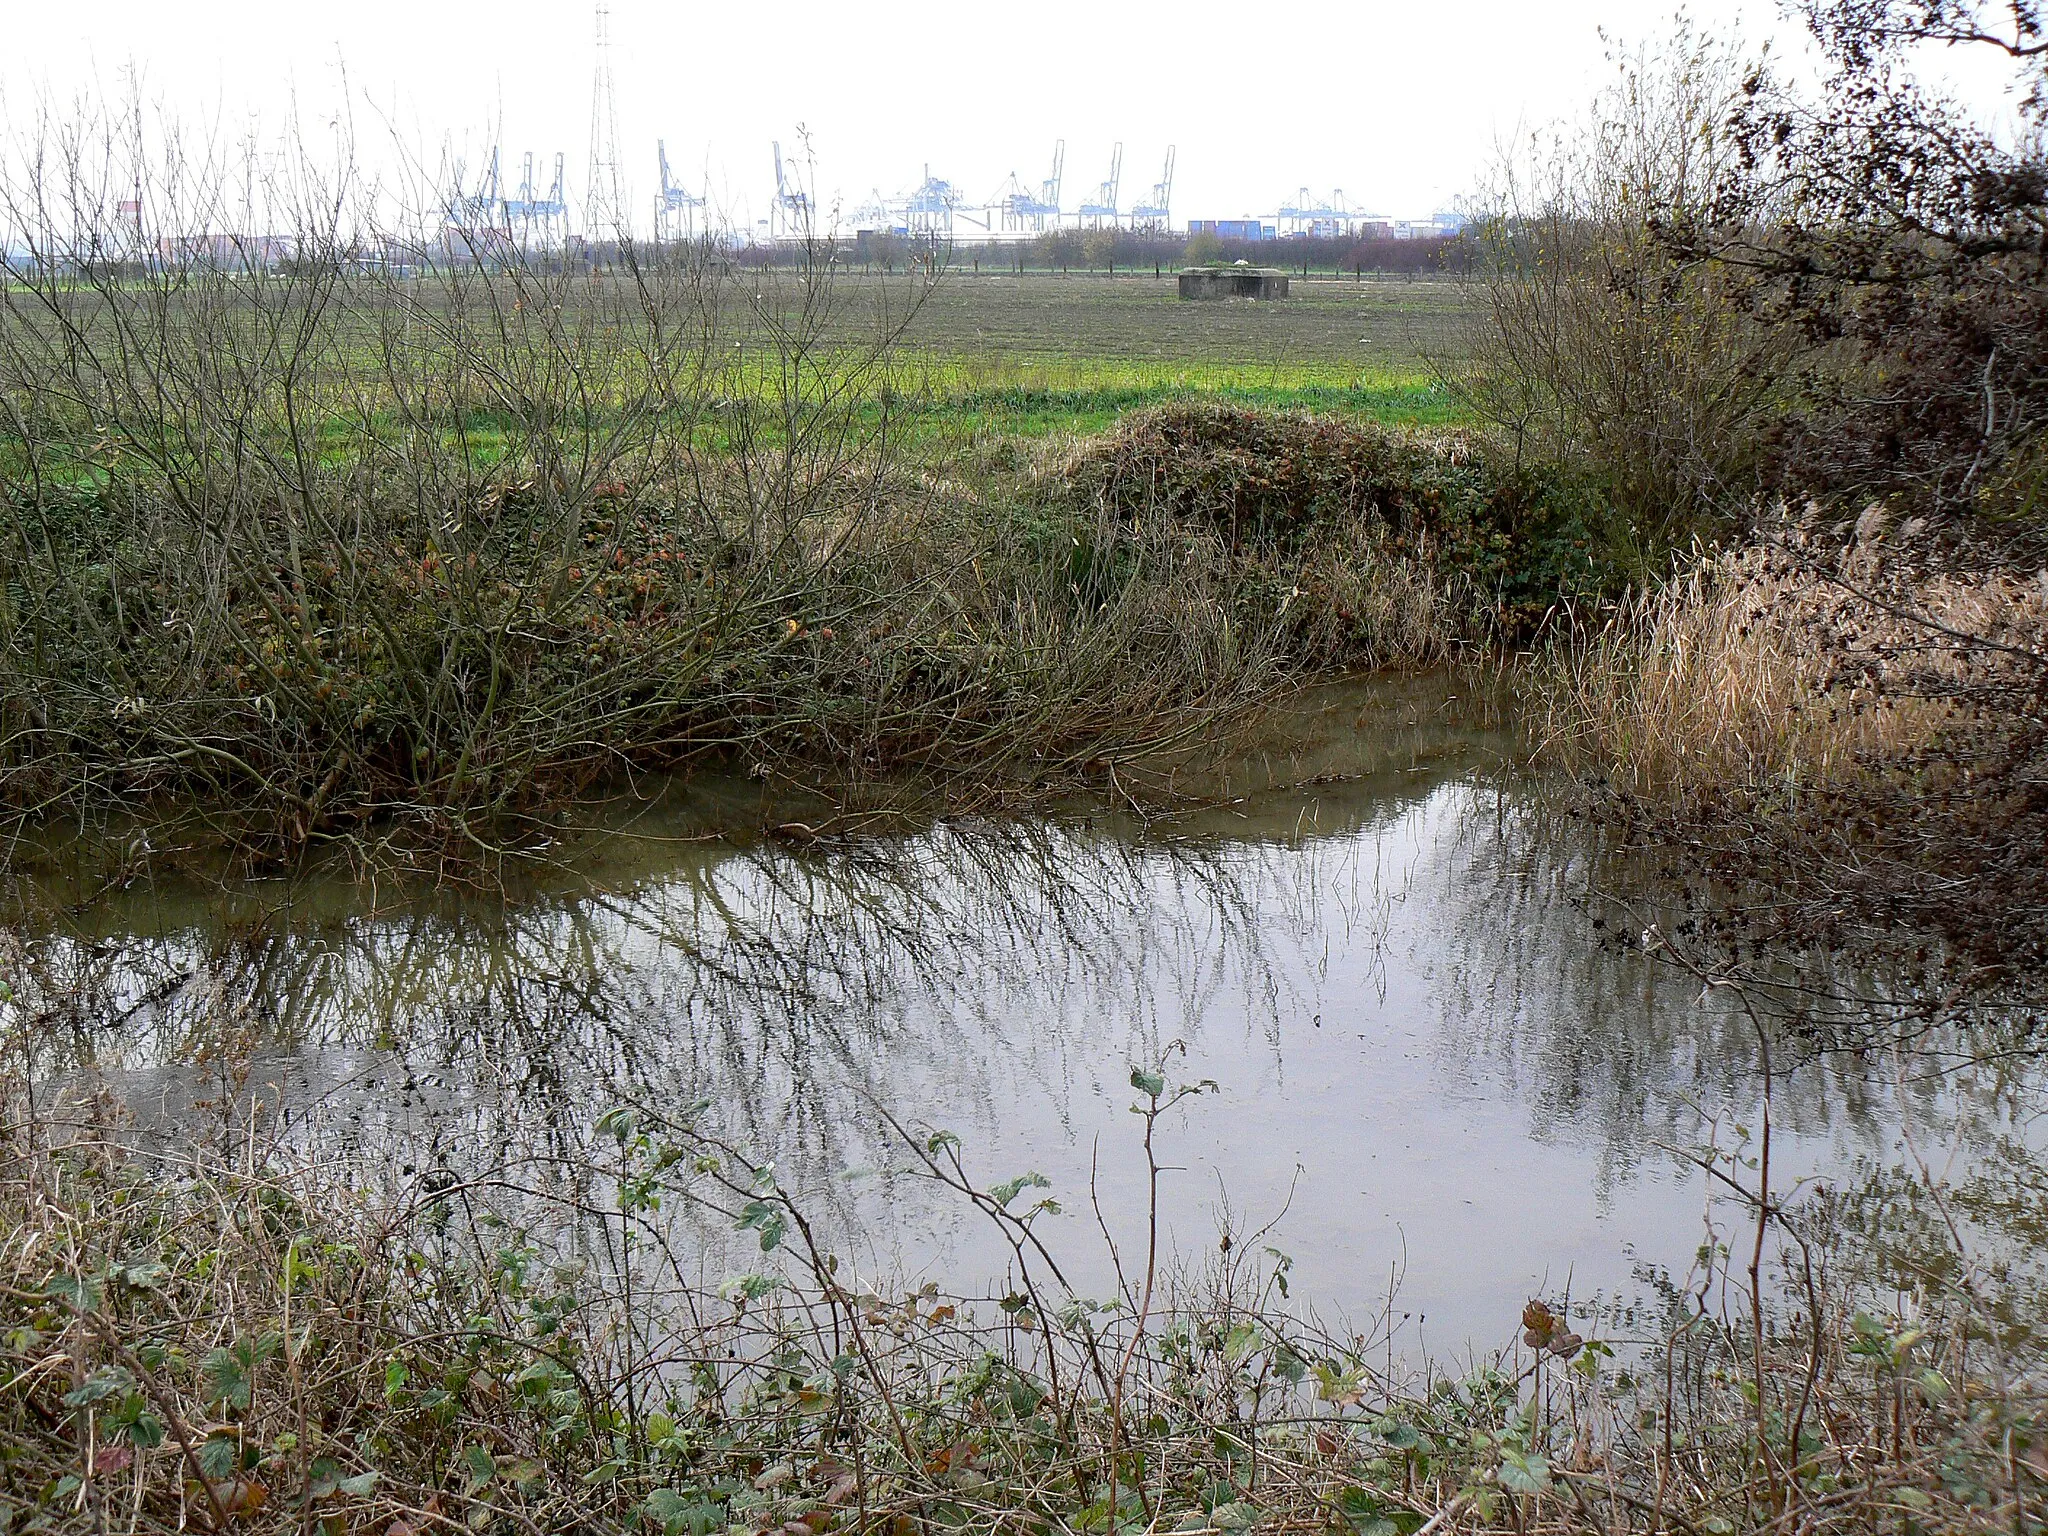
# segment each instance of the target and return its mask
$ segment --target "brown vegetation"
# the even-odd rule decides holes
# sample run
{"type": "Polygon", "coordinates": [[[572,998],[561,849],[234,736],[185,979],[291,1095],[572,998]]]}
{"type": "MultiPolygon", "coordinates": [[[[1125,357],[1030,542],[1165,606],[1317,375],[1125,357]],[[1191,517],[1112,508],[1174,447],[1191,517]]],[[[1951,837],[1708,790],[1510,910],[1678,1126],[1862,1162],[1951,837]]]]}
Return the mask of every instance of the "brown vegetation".
{"type": "MultiPolygon", "coordinates": [[[[1239,1234],[1193,1268],[1176,1270],[1139,1231],[1123,1247],[1113,1295],[1077,1295],[1047,1237],[1042,1180],[978,1187],[956,1139],[904,1132],[905,1158],[1001,1230],[1016,1260],[1007,1293],[971,1297],[859,1275],[826,1248],[796,1197],[688,1110],[621,1106],[539,1164],[423,1177],[374,1195],[238,1109],[233,1059],[221,1062],[222,1145],[156,1148],[89,1084],[58,1091],[9,1068],[0,1121],[0,1518],[9,1532],[358,1532],[633,1530],[666,1534],[1176,1529],[1216,1536],[1259,1529],[1397,1536],[1453,1530],[1592,1531],[2030,1531],[2047,1476],[2040,1380],[2000,1342],[1994,1293],[1965,1284],[1908,1319],[1830,1269],[1807,1218],[1747,1173],[1752,1148],[1734,1147],[1710,1165],[1751,1210],[1757,1241],[1782,1228],[1791,1246],[1782,1306],[1717,1247],[1633,1343],[1539,1298],[1502,1325],[1517,1341],[1452,1375],[1395,1367],[1376,1332],[1324,1327],[1286,1298],[1285,1271],[1239,1234]],[[759,1271],[694,1284],[677,1217],[727,1226],[759,1251],[759,1271]]],[[[1157,1204],[1160,1111],[1201,1089],[1137,1070],[1131,1084],[1157,1204]]]]}
{"type": "Polygon", "coordinates": [[[1582,646],[1560,655],[1542,693],[1542,747],[1552,759],[1597,781],[1637,837],[1683,849],[1694,872],[1772,887],[1756,913],[1775,933],[1809,943],[1853,929],[1937,934],[1990,979],[2034,974],[2048,957],[2048,870],[2038,854],[2048,839],[2048,576],[1930,555],[1886,538],[1881,510],[1871,508],[1854,543],[1839,546],[1813,530],[1698,561],[1666,586],[1637,597],[1582,646]]]}

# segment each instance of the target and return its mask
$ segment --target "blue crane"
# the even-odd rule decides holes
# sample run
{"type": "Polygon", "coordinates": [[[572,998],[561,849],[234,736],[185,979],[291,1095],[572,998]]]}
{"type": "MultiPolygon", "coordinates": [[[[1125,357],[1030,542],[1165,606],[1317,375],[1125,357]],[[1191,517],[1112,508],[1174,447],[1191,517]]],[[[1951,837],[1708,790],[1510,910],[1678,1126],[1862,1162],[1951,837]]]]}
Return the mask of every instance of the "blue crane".
{"type": "Polygon", "coordinates": [[[1177,148],[1170,145],[1167,150],[1161,179],[1153,185],[1149,202],[1141,202],[1131,210],[1132,225],[1167,231],[1171,227],[1170,210],[1172,186],[1174,178],[1177,148]]]}
{"type": "Polygon", "coordinates": [[[506,225],[524,245],[537,243],[544,249],[556,244],[565,227],[568,211],[565,184],[565,155],[559,152],[555,157],[552,188],[544,194],[535,187],[535,155],[528,151],[523,154],[521,179],[517,191],[503,202],[506,225]]]}
{"type": "Polygon", "coordinates": [[[1056,223],[1059,218],[1065,144],[1062,138],[1056,142],[1051,175],[1033,192],[1025,188],[1014,171],[996,198],[1005,229],[1015,231],[1033,230],[1043,232],[1049,219],[1056,223]]]}
{"type": "Polygon", "coordinates": [[[1118,206],[1123,146],[1119,140],[1114,147],[1109,175],[1096,191],[1093,200],[1082,204],[1077,210],[1079,216],[1091,220],[1098,229],[1105,218],[1114,226],[1120,219],[1118,206]]]}

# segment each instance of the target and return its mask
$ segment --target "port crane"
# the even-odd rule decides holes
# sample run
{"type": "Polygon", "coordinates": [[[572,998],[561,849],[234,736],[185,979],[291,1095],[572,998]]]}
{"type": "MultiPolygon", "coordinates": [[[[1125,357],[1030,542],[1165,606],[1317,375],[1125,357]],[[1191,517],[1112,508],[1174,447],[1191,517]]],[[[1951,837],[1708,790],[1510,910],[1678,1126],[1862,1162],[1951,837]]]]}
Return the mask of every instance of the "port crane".
{"type": "Polygon", "coordinates": [[[1171,145],[1167,148],[1164,167],[1160,180],[1152,186],[1150,201],[1142,201],[1131,209],[1132,226],[1163,231],[1171,228],[1170,207],[1177,149],[1171,145]]]}
{"type": "Polygon", "coordinates": [[[543,248],[553,247],[565,228],[568,211],[565,181],[565,155],[558,152],[555,156],[552,187],[543,195],[535,186],[535,158],[531,150],[523,154],[520,186],[503,204],[506,225],[524,245],[537,243],[543,248]]]}
{"type": "Polygon", "coordinates": [[[1056,223],[1060,215],[1060,203],[1065,147],[1064,138],[1056,141],[1050,176],[1034,192],[1025,187],[1014,171],[997,197],[996,205],[999,209],[1004,230],[1013,232],[1044,231],[1049,220],[1056,223]]]}
{"type": "Polygon", "coordinates": [[[812,206],[809,194],[791,181],[786,174],[778,140],[772,144],[776,187],[774,202],[771,208],[770,238],[808,238],[813,230],[812,206]]]}
{"type": "MultiPolygon", "coordinates": [[[[665,152],[665,141],[657,140],[660,188],[655,207],[657,238],[689,238],[698,233],[696,212],[706,206],[706,198],[691,193],[675,181],[665,152]]],[[[778,151],[778,183],[779,179],[779,155],[778,151]]]]}
{"type": "Polygon", "coordinates": [[[1301,187],[1293,200],[1277,209],[1275,217],[1281,233],[1328,237],[1351,234],[1370,217],[1363,211],[1349,206],[1342,189],[1337,189],[1332,200],[1313,199],[1308,187],[1301,187]]]}
{"type": "Polygon", "coordinates": [[[466,166],[459,158],[453,165],[452,190],[444,206],[445,220],[449,231],[467,236],[479,236],[501,233],[504,227],[505,206],[501,191],[498,147],[492,146],[487,169],[473,194],[464,190],[466,166]]]}
{"type": "Polygon", "coordinates": [[[1114,145],[1109,175],[1096,191],[1093,200],[1082,204],[1077,210],[1079,216],[1092,222],[1098,229],[1105,218],[1113,227],[1120,219],[1118,207],[1123,146],[1120,141],[1114,145]]]}

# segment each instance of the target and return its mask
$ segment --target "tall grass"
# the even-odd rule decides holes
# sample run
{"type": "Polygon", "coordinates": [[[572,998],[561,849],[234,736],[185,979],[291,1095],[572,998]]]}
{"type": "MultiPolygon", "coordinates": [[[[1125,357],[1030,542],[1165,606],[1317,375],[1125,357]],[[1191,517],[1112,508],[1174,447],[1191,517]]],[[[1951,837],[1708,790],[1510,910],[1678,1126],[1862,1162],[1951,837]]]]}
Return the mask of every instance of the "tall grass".
{"type": "Polygon", "coordinates": [[[1585,644],[1560,651],[1541,697],[1540,734],[1551,753],[1577,766],[1596,768],[1631,796],[1672,805],[1733,788],[1769,794],[1852,786],[1878,772],[1914,762],[1972,717],[1973,693],[1997,676],[2027,678],[2026,651],[2039,655],[2048,636],[2048,585],[2015,573],[1899,572],[1871,544],[1831,557],[1767,544],[1700,556],[1667,583],[1632,597],[1585,644]]]}
{"type": "Polygon", "coordinates": [[[1929,939],[1954,967],[1958,987],[2035,992],[2048,954],[2048,869],[2039,857],[2048,817],[2040,790],[2048,743],[2048,584],[2002,563],[1979,569],[1867,538],[1846,548],[1810,534],[1704,558],[1670,582],[1629,602],[1594,635],[1558,649],[1536,679],[1533,713],[1540,753],[1575,779],[1578,796],[1686,872],[1750,892],[1749,898],[1713,910],[1712,920],[1758,939],[1898,948],[1926,957],[1929,939]]]}

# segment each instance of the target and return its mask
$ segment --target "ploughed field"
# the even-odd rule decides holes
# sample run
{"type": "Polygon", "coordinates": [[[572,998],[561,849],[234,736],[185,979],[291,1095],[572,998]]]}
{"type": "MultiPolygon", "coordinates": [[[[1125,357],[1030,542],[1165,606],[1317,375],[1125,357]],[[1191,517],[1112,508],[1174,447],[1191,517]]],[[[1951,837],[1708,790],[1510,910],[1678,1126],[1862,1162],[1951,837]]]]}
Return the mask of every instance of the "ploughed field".
{"type": "Polygon", "coordinates": [[[1147,378],[1157,369],[1262,371],[1278,382],[1349,382],[1361,376],[1424,376],[1428,359],[1455,350],[1468,299],[1460,284],[1447,280],[1387,281],[1295,276],[1286,301],[1180,302],[1171,270],[1155,278],[1149,270],[1133,275],[947,273],[928,297],[909,339],[941,356],[1000,358],[1022,366],[1124,369],[1147,378]]]}
{"type": "Polygon", "coordinates": [[[1295,276],[1286,301],[1181,302],[1173,275],[949,271],[917,302],[907,277],[851,272],[835,279],[842,304],[836,328],[863,329],[882,311],[916,303],[892,369],[921,418],[937,431],[965,412],[982,432],[1025,434],[1100,430],[1124,410],[1194,391],[1277,408],[1304,408],[1437,425],[1457,418],[1455,403],[1434,381],[1432,363],[1454,361],[1463,351],[1470,293],[1451,279],[1387,280],[1295,276]]]}

